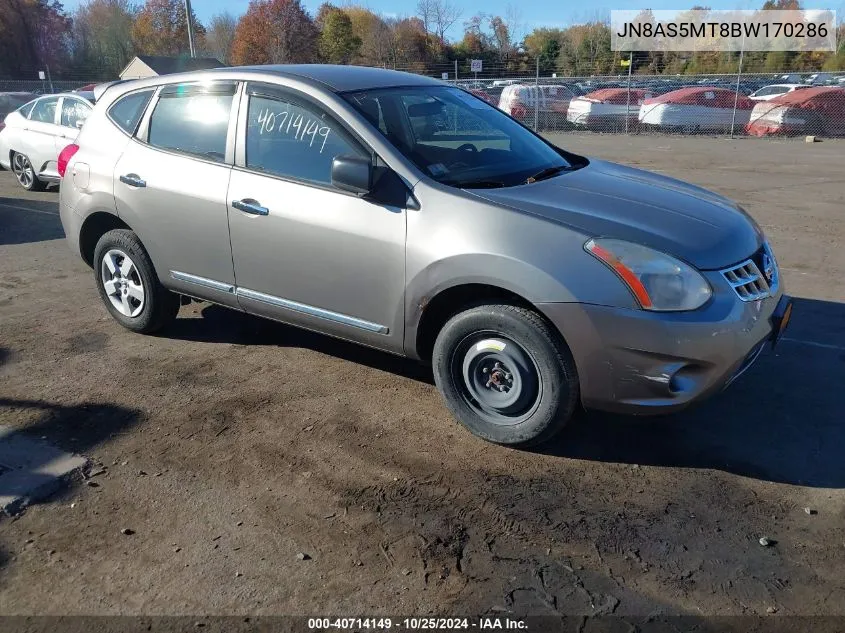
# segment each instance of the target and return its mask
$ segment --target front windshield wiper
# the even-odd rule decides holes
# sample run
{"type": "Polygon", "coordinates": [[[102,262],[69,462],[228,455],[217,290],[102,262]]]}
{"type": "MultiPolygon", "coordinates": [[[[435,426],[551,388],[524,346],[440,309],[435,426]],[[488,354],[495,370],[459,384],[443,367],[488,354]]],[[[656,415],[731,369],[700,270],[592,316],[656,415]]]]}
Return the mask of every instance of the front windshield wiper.
{"type": "Polygon", "coordinates": [[[505,183],[500,181],[486,180],[478,180],[474,181],[455,181],[444,183],[456,186],[460,188],[498,188],[505,187],[505,183]]]}
{"type": "Polygon", "coordinates": [[[542,180],[549,178],[563,171],[566,171],[572,168],[568,165],[560,165],[558,166],[548,167],[533,175],[526,179],[526,184],[530,184],[542,180]]]}

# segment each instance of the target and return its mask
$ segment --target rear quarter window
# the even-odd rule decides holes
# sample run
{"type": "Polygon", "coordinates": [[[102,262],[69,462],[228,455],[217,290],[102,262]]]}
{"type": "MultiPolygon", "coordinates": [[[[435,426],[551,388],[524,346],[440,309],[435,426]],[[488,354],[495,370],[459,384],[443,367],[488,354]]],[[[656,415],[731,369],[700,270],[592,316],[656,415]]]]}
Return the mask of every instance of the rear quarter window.
{"type": "Polygon", "coordinates": [[[131,93],[120,98],[109,108],[108,113],[109,118],[124,131],[130,135],[134,134],[153,93],[153,89],[131,93]]]}
{"type": "Polygon", "coordinates": [[[25,118],[29,118],[30,113],[32,110],[36,102],[36,99],[35,99],[21,106],[17,111],[25,118]]]}

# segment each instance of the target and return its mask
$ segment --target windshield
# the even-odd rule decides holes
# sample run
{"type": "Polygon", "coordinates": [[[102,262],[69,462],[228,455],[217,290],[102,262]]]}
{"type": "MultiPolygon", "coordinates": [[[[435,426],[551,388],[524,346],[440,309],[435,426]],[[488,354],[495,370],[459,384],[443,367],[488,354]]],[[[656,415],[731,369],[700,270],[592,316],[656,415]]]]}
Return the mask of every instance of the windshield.
{"type": "Polygon", "coordinates": [[[460,89],[445,87],[403,87],[348,93],[343,96],[400,151],[426,174],[444,184],[464,188],[499,187],[513,186],[553,176],[584,165],[573,160],[569,161],[559,152],[488,103],[460,89]]]}

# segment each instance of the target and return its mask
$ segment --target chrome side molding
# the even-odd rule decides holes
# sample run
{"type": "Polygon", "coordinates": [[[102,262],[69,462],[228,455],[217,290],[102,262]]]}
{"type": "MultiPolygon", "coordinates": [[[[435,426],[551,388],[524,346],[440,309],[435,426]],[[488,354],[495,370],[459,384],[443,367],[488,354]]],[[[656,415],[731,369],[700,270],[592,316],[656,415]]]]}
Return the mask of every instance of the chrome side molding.
{"type": "Polygon", "coordinates": [[[389,334],[389,328],[383,325],[371,322],[344,314],[324,309],[244,288],[236,288],[236,296],[242,297],[298,312],[326,320],[381,334],[389,334]]]}
{"type": "Polygon", "coordinates": [[[380,334],[388,334],[390,329],[386,326],[355,317],[252,290],[235,286],[214,280],[178,271],[171,270],[170,274],[173,279],[227,293],[234,294],[239,297],[256,301],[326,320],[380,334]]]}
{"type": "Polygon", "coordinates": [[[233,294],[235,293],[235,286],[214,280],[186,273],[177,271],[170,270],[170,274],[173,279],[205,287],[222,292],[233,294]]]}

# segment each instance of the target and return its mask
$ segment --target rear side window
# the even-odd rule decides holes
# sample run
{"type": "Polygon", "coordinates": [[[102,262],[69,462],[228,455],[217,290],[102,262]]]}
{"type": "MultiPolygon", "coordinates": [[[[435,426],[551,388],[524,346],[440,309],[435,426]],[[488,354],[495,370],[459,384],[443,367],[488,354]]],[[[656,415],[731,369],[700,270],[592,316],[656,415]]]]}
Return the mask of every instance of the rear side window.
{"type": "Polygon", "coordinates": [[[153,146],[220,162],[224,162],[228,129],[235,89],[235,84],[215,85],[209,86],[170,86],[162,91],[151,117],[149,126],[148,143],[153,146]]]}
{"type": "Polygon", "coordinates": [[[130,135],[134,134],[152,95],[154,90],[150,89],[125,95],[113,104],[108,111],[108,115],[113,122],[130,135]]]}
{"type": "Polygon", "coordinates": [[[33,121],[49,123],[54,123],[57,106],[58,98],[48,98],[44,99],[38,100],[32,110],[29,118],[33,121]]]}

